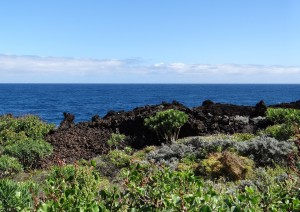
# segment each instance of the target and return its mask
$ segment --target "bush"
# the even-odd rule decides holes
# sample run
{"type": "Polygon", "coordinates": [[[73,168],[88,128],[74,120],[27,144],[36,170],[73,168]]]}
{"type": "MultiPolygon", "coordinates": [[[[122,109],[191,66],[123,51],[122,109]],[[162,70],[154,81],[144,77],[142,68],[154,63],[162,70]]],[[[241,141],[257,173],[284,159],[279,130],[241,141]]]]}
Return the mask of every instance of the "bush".
{"type": "Polygon", "coordinates": [[[42,140],[33,140],[29,139],[29,140],[21,142],[22,141],[13,144],[5,146],[3,153],[13,157],[17,158],[22,165],[27,169],[28,168],[35,168],[37,165],[38,161],[44,157],[49,155],[51,154],[53,149],[51,145],[48,143],[42,140]]]}
{"type": "Polygon", "coordinates": [[[0,180],[0,211],[30,211],[34,208],[33,195],[34,197],[36,192],[37,194],[37,189],[35,185],[31,183],[18,183],[8,179],[4,179],[0,180]]]}
{"type": "Polygon", "coordinates": [[[45,156],[51,154],[52,148],[50,144],[44,141],[45,135],[52,129],[54,129],[54,125],[48,124],[43,122],[36,116],[30,115],[16,118],[10,115],[0,116],[0,150],[1,154],[6,154],[10,156],[18,159],[19,161],[26,169],[31,168],[35,168],[39,160],[45,156]]]}
{"type": "Polygon", "coordinates": [[[246,133],[236,133],[232,135],[231,135],[233,140],[235,140],[239,142],[247,141],[256,137],[254,134],[246,133]]]}
{"type": "Polygon", "coordinates": [[[293,125],[283,124],[275,124],[277,125],[270,126],[268,127],[260,133],[274,138],[278,140],[287,140],[293,136],[296,132],[295,128],[293,125]]]}
{"type": "Polygon", "coordinates": [[[7,155],[1,155],[0,158],[0,178],[2,178],[12,176],[22,171],[22,166],[18,161],[16,158],[11,157],[7,155]]]}
{"type": "Polygon", "coordinates": [[[171,143],[177,140],[179,135],[180,129],[187,121],[188,119],[188,115],[183,112],[177,110],[171,109],[170,109],[156,113],[156,115],[145,119],[145,125],[156,132],[157,133],[159,137],[161,137],[166,141],[171,143]]]}
{"type": "Polygon", "coordinates": [[[264,133],[275,138],[279,140],[286,140],[297,134],[299,134],[300,118],[300,110],[295,109],[269,108],[267,111],[267,118],[275,123],[276,125],[268,127],[263,133],[264,133]]]}
{"type": "Polygon", "coordinates": [[[106,190],[101,190],[100,192],[104,206],[112,211],[194,211],[212,211],[212,209],[218,209],[222,203],[215,191],[213,191],[211,187],[203,185],[203,182],[190,171],[182,172],[172,171],[169,169],[159,169],[155,166],[151,167],[144,167],[139,165],[132,168],[124,173],[124,185],[122,189],[106,190]]]}
{"type": "Polygon", "coordinates": [[[113,146],[117,149],[118,145],[127,137],[125,135],[117,133],[112,133],[111,137],[110,138],[107,142],[107,143],[110,147],[110,151],[111,150],[113,146]]]}
{"type": "Polygon", "coordinates": [[[16,142],[21,141],[27,138],[36,139],[44,139],[44,137],[49,131],[55,127],[53,124],[49,124],[45,123],[38,118],[40,117],[30,115],[22,117],[16,118],[7,115],[5,116],[1,116],[0,119],[0,142],[4,143],[9,142],[16,142]]]}
{"type": "Polygon", "coordinates": [[[295,146],[290,142],[283,141],[279,141],[273,138],[265,137],[259,137],[261,138],[256,138],[251,140],[247,142],[240,142],[236,148],[239,154],[252,158],[258,166],[269,166],[267,165],[273,166],[277,164],[286,164],[288,159],[289,154],[294,150],[295,146]]]}
{"type": "Polygon", "coordinates": [[[192,138],[186,142],[185,141],[185,145],[191,146],[195,148],[194,154],[196,158],[200,159],[204,159],[207,158],[210,153],[226,151],[227,150],[236,150],[236,148],[239,142],[236,142],[236,141],[229,138],[228,139],[224,139],[217,137],[216,139],[210,138],[209,141],[206,141],[206,138],[202,139],[202,137],[194,138],[192,138]]]}
{"type": "Polygon", "coordinates": [[[184,144],[178,143],[174,143],[170,145],[163,145],[155,150],[148,153],[146,159],[157,164],[166,165],[172,167],[174,170],[177,167],[179,160],[190,154],[192,154],[194,149],[192,146],[188,146],[184,144]]]}
{"type": "Polygon", "coordinates": [[[295,145],[291,142],[283,141],[279,141],[273,138],[267,137],[261,136],[263,137],[257,137],[247,141],[242,142],[238,142],[230,140],[223,140],[207,141],[203,141],[201,137],[199,138],[192,138],[184,143],[184,145],[194,147],[193,155],[198,159],[203,159],[207,158],[210,153],[219,152],[230,150],[235,151],[239,154],[243,156],[249,157],[255,161],[256,165],[261,166],[272,166],[278,163],[282,164],[286,164],[288,159],[289,154],[295,150],[295,145]]]}
{"type": "Polygon", "coordinates": [[[44,190],[45,194],[45,200],[43,204],[41,204],[41,211],[68,211],[71,209],[74,211],[98,211],[98,190],[100,189],[101,183],[100,179],[98,175],[93,169],[93,167],[72,165],[60,167],[55,167],[53,171],[47,180],[46,185],[44,190]]]}
{"type": "Polygon", "coordinates": [[[277,124],[290,123],[300,123],[300,110],[296,109],[292,109],[274,108],[268,108],[267,111],[267,118],[277,124]]]}
{"type": "Polygon", "coordinates": [[[240,180],[245,179],[245,178],[250,176],[253,172],[254,164],[254,162],[249,159],[248,158],[239,156],[235,153],[234,153],[226,151],[221,153],[216,153],[210,154],[208,158],[202,161],[199,168],[202,173],[202,174],[215,178],[223,177],[229,180],[240,180]]]}
{"type": "Polygon", "coordinates": [[[130,162],[131,156],[126,154],[124,151],[118,150],[112,150],[114,151],[110,151],[106,156],[105,154],[104,158],[119,168],[121,168],[126,167],[130,165],[130,162]]]}

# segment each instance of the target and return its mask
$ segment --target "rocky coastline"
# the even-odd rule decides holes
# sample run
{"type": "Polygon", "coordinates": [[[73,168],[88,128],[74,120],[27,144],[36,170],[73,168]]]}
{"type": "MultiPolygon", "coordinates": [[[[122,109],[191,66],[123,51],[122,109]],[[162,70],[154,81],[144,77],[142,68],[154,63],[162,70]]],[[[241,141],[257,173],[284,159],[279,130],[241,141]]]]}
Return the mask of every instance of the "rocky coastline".
{"type": "Polygon", "coordinates": [[[263,101],[258,102],[255,106],[243,106],[228,104],[215,103],[209,100],[205,100],[199,107],[189,108],[176,101],[171,103],[163,102],[157,105],[148,105],[136,108],[131,111],[110,111],[102,118],[97,115],[93,116],[90,121],[82,122],[75,124],[75,116],[68,113],[64,113],[64,118],[59,127],[48,134],[46,140],[53,146],[54,150],[53,154],[49,157],[42,161],[42,166],[47,166],[63,161],[66,163],[72,163],[80,159],[84,159],[88,160],[98,155],[105,154],[110,150],[107,141],[110,137],[112,133],[118,132],[127,136],[124,143],[120,146],[130,146],[136,149],[140,149],[146,146],[153,145],[160,145],[161,143],[158,139],[155,133],[144,126],[144,119],[160,111],[168,109],[174,109],[182,111],[189,115],[189,121],[181,128],[179,138],[185,137],[215,134],[254,133],[273,124],[265,118],[267,108],[272,107],[291,108],[300,109],[300,101],[267,106],[263,101]]]}

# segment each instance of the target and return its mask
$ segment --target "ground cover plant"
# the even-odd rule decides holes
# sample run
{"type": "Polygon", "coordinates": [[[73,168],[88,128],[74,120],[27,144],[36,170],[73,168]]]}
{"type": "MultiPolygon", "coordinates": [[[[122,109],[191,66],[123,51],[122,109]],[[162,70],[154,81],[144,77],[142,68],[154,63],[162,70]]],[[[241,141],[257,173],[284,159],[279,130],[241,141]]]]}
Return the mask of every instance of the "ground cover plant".
{"type": "MultiPolygon", "coordinates": [[[[51,153],[52,148],[50,144],[45,141],[44,137],[53,127],[32,116],[17,118],[10,116],[0,117],[0,181],[0,211],[206,211],[300,211],[299,151],[300,145],[290,140],[269,137],[268,131],[264,131],[257,135],[246,133],[227,135],[222,134],[185,138],[178,140],[174,134],[159,146],[150,146],[137,150],[129,146],[125,147],[117,144],[125,139],[125,135],[116,133],[111,135],[109,140],[110,150],[107,154],[100,155],[89,161],[85,160],[78,161],[74,164],[66,164],[62,161],[57,165],[44,170],[38,170],[35,162],[51,153]]],[[[162,125],[158,122],[145,121],[146,126],[159,126],[167,132],[176,133],[186,121],[187,117],[181,119],[171,111],[166,120],[168,124],[162,125]],[[178,124],[174,125],[168,123],[170,114],[173,114],[178,124]]],[[[276,124],[297,123],[299,119],[287,118],[286,111],[267,116],[276,124]]]]}
{"type": "Polygon", "coordinates": [[[286,140],[300,133],[299,131],[300,123],[300,110],[296,109],[276,108],[268,108],[267,113],[267,118],[273,122],[274,124],[266,129],[264,132],[265,133],[280,140],[286,140]]]}
{"type": "Polygon", "coordinates": [[[29,115],[22,117],[14,117],[10,115],[0,116],[0,156],[1,160],[0,169],[6,168],[5,174],[7,171],[11,175],[18,172],[23,169],[30,169],[38,167],[38,162],[44,157],[51,154],[52,150],[51,145],[44,140],[45,136],[50,130],[54,129],[54,125],[48,124],[42,121],[36,116],[29,115]]]}

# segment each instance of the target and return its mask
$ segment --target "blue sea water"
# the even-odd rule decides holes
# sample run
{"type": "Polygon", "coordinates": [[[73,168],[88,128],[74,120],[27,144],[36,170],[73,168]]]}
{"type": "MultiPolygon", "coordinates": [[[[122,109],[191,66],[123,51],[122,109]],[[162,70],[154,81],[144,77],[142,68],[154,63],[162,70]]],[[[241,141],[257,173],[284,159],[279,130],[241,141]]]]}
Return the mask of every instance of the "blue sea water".
{"type": "Polygon", "coordinates": [[[201,105],[204,100],[209,99],[215,102],[236,104],[241,105],[255,105],[258,101],[263,99],[268,104],[296,101],[300,99],[300,84],[295,85],[273,84],[269,85],[257,84],[160,84],[0,84],[0,115],[4,114],[11,113],[17,116],[28,114],[38,115],[44,120],[51,123],[59,124],[63,117],[62,113],[67,112],[75,114],[76,122],[85,121],[90,120],[93,115],[98,114],[103,117],[109,110],[123,110],[128,111],[140,106],[162,103],[160,102],[164,101],[170,102],[176,100],[189,107],[193,107],[201,105]]]}

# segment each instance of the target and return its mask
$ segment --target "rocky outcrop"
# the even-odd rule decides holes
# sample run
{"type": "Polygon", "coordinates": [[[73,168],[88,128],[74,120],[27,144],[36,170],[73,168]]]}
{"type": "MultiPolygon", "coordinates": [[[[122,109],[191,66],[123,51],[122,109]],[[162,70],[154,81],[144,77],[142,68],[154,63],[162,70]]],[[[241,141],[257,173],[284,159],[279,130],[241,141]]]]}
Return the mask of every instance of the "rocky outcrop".
{"type": "MultiPolygon", "coordinates": [[[[185,112],[189,117],[188,121],[181,129],[179,137],[183,137],[221,133],[229,134],[238,133],[252,133],[265,128],[271,124],[265,117],[267,106],[262,100],[254,106],[243,106],[228,104],[215,103],[210,100],[205,100],[200,107],[189,108],[176,101],[169,103],[164,102],[157,105],[138,107],[131,111],[110,111],[102,118],[97,115],[93,116],[91,121],[74,124],[75,116],[68,113],[64,113],[64,118],[59,127],[47,135],[47,141],[53,145],[54,151],[53,155],[43,162],[45,164],[57,163],[61,161],[68,163],[72,163],[79,159],[89,159],[101,154],[106,154],[109,150],[107,142],[113,132],[119,132],[126,135],[126,141],[120,144],[120,149],[126,145],[139,149],[148,145],[160,145],[162,141],[161,142],[155,133],[144,126],[144,119],[166,109],[175,109],[185,112]]],[[[285,103],[269,106],[272,107],[279,107],[300,109],[300,101],[285,103]]]]}
{"type": "Polygon", "coordinates": [[[75,121],[75,116],[72,114],[64,112],[63,114],[64,118],[62,122],[60,124],[59,129],[62,130],[71,128],[75,126],[74,119],[75,121]]]}
{"type": "Polygon", "coordinates": [[[97,115],[92,117],[91,121],[74,124],[75,116],[64,112],[64,119],[56,130],[51,132],[47,137],[47,141],[53,145],[54,149],[54,154],[45,163],[55,160],[62,160],[67,163],[73,162],[79,159],[89,159],[101,154],[107,153],[109,149],[107,142],[113,132],[119,132],[127,136],[126,141],[120,146],[128,145],[138,149],[150,145],[160,145],[162,141],[160,141],[155,133],[144,126],[144,119],[166,109],[175,109],[185,112],[189,117],[188,121],[181,129],[179,137],[183,137],[221,133],[231,134],[239,132],[254,132],[260,128],[264,128],[268,125],[264,117],[266,108],[264,103],[260,102],[255,106],[242,106],[227,104],[220,104],[207,100],[200,106],[191,109],[175,101],[168,103],[164,102],[158,105],[139,107],[127,112],[123,111],[110,111],[102,119],[97,115]]]}
{"type": "Polygon", "coordinates": [[[287,108],[300,109],[300,100],[297,101],[288,103],[283,103],[279,104],[271,105],[268,107],[277,108],[287,108]]]}

